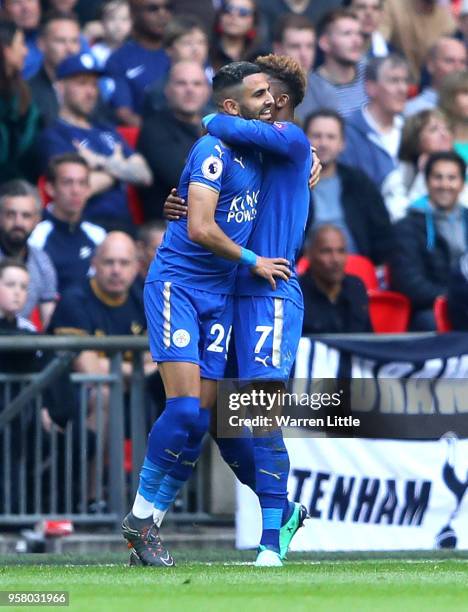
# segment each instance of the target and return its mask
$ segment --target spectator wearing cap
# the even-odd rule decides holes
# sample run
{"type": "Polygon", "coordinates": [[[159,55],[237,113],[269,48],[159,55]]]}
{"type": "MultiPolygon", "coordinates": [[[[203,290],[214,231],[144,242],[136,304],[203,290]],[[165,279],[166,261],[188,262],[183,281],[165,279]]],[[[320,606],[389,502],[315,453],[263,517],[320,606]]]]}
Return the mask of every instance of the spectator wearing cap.
{"type": "Polygon", "coordinates": [[[411,116],[423,110],[433,109],[437,107],[439,100],[439,95],[443,82],[448,75],[457,72],[465,70],[467,66],[467,51],[464,43],[454,38],[443,36],[430,48],[426,63],[426,68],[430,78],[430,85],[424,88],[420,94],[408,101],[405,107],[405,116],[411,116]]]}
{"type": "Polygon", "coordinates": [[[67,153],[53,158],[49,164],[46,179],[46,188],[52,199],[44,213],[44,219],[36,226],[29,239],[29,246],[45,251],[52,261],[57,273],[59,293],[84,280],[88,276],[91,260],[96,247],[104,240],[106,233],[102,227],[83,220],[83,214],[90,191],[90,172],[86,161],[76,153],[67,153]]]}
{"type": "Polygon", "coordinates": [[[441,36],[454,34],[456,25],[449,8],[440,4],[437,0],[386,0],[384,7],[384,16],[380,30],[386,39],[394,48],[405,56],[409,64],[411,77],[414,82],[419,83],[422,69],[428,55],[429,50],[441,36]]]}
{"type": "Polygon", "coordinates": [[[161,219],[164,202],[169,191],[177,185],[188,154],[195,141],[201,136],[201,118],[210,96],[210,90],[203,67],[198,63],[191,61],[184,61],[173,64],[165,91],[168,108],[145,115],[137,146],[137,149],[148,162],[153,173],[154,180],[151,186],[141,190],[145,220],[161,219]]]}
{"type": "Polygon", "coordinates": [[[425,169],[428,194],[410,205],[406,217],[397,223],[395,232],[397,241],[391,260],[391,276],[393,288],[405,294],[410,300],[412,305],[411,331],[430,331],[435,329],[433,310],[434,300],[441,295],[446,295],[451,271],[463,253],[468,250],[468,210],[460,205],[459,199],[465,183],[466,165],[460,156],[452,152],[443,152],[431,155],[428,160],[425,169]]]}
{"type": "MultiPolygon", "coordinates": [[[[316,54],[316,34],[314,25],[307,17],[293,14],[286,14],[279,18],[274,34],[273,51],[276,55],[287,55],[296,60],[304,71],[308,80],[314,66],[316,54]]],[[[303,102],[296,109],[296,115],[302,122],[308,114],[320,108],[338,109],[338,99],[336,93],[331,85],[325,82],[321,88],[307,86],[303,102]]]]}
{"type": "Polygon", "coordinates": [[[398,155],[403,125],[402,113],[405,105],[409,76],[408,64],[402,57],[393,54],[383,58],[374,58],[366,65],[366,87],[370,102],[348,117],[346,124],[346,147],[340,158],[343,163],[361,170],[369,176],[384,197],[391,216],[397,218],[400,212],[391,208],[390,202],[396,207],[398,202],[394,192],[402,188],[398,169],[398,155]]]}
{"type": "Polygon", "coordinates": [[[305,17],[311,21],[316,26],[324,15],[328,12],[340,7],[342,4],[342,0],[304,0],[300,1],[296,0],[259,0],[260,11],[266,23],[269,34],[269,39],[273,38],[276,26],[280,17],[284,15],[289,14],[305,17]]]}
{"type": "Polygon", "coordinates": [[[164,31],[172,15],[172,9],[171,0],[130,0],[130,6],[132,21],[132,27],[131,38],[110,56],[106,65],[106,73],[114,80],[114,91],[111,98],[111,102],[118,120],[121,124],[137,126],[141,125],[141,115],[145,93],[150,85],[163,78],[169,69],[170,61],[166,52],[162,47],[162,42],[164,31]]]}
{"type": "Polygon", "coordinates": [[[318,33],[318,45],[324,56],[323,64],[309,77],[309,88],[319,90],[330,87],[334,90],[338,105],[337,109],[343,116],[347,116],[359,109],[367,102],[367,95],[364,80],[364,67],[361,61],[363,50],[363,40],[360,24],[356,15],[347,9],[337,9],[325,15],[317,27],[318,33]]]}
{"type": "Polygon", "coordinates": [[[152,180],[151,172],[144,158],[129,147],[115,130],[108,126],[92,121],[91,116],[98,98],[98,76],[100,72],[91,54],[81,54],[66,58],[57,68],[57,86],[62,102],[58,119],[42,132],[37,145],[38,152],[41,157],[42,171],[46,169],[49,161],[53,156],[68,152],[78,152],[87,162],[91,170],[90,179],[91,197],[85,210],[84,217],[108,228],[125,227],[131,223],[126,194],[126,184],[149,185],[152,180]]]}

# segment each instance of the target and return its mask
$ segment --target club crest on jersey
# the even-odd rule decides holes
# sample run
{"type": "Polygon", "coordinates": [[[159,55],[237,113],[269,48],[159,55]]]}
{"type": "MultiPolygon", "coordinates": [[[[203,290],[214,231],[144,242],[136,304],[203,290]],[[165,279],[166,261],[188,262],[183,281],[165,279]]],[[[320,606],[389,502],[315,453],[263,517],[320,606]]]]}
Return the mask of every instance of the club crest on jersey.
{"type": "Polygon", "coordinates": [[[183,348],[187,346],[190,342],[191,336],[190,338],[190,333],[186,330],[181,328],[173,332],[172,338],[173,342],[176,347],[183,348]]]}
{"type": "Polygon", "coordinates": [[[221,159],[214,156],[210,156],[202,162],[201,170],[204,177],[209,180],[217,180],[221,176],[223,169],[223,163],[221,159]]]}

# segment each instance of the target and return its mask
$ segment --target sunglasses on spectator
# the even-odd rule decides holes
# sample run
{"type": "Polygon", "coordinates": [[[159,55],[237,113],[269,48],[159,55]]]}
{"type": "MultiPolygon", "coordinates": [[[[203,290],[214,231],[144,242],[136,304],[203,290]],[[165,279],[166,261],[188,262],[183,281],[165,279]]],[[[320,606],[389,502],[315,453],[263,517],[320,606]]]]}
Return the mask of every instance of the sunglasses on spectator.
{"type": "Polygon", "coordinates": [[[165,3],[158,4],[154,3],[150,3],[141,7],[141,11],[144,12],[151,13],[155,13],[160,11],[164,11],[171,12],[173,7],[171,3],[167,2],[165,3]]]}
{"type": "Polygon", "coordinates": [[[243,7],[238,7],[231,5],[226,4],[222,8],[222,12],[226,14],[232,15],[236,14],[241,17],[249,17],[253,15],[255,10],[243,7]]]}

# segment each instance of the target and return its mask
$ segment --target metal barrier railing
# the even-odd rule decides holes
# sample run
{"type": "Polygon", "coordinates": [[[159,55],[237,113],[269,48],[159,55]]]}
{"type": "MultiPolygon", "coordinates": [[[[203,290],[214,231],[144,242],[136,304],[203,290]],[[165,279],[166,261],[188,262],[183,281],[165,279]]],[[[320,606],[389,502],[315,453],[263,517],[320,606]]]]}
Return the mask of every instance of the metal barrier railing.
{"type": "MultiPolygon", "coordinates": [[[[30,523],[45,519],[68,518],[77,523],[111,524],[116,528],[131,504],[138,485],[138,474],[145,452],[148,427],[156,413],[146,414],[150,401],[145,385],[143,354],[147,349],[147,339],[143,337],[83,337],[16,336],[0,338],[0,353],[42,351],[53,351],[53,356],[41,372],[28,374],[0,373],[0,504],[0,526],[30,523]],[[74,406],[71,416],[64,425],[45,423],[44,412],[48,391],[62,376],[70,377],[69,394],[58,399],[74,406]],[[103,351],[110,357],[110,372],[106,375],[68,373],[73,359],[83,350],[103,351]],[[133,373],[126,389],[121,373],[124,355],[129,350],[133,355],[133,373]],[[124,452],[125,446],[131,449],[131,462],[124,452]],[[93,410],[93,427],[89,423],[90,406],[93,410]]],[[[209,460],[204,456],[178,502],[178,512],[171,517],[178,521],[204,521],[210,519],[206,498],[209,460]]]]}

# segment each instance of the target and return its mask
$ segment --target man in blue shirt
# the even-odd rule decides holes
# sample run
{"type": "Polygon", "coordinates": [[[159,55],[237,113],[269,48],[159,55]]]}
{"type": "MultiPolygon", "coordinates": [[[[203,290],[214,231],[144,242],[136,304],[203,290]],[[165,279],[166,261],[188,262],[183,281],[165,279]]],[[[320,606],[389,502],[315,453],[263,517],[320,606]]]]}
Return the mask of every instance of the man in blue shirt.
{"type": "MultiPolygon", "coordinates": [[[[153,502],[158,491],[175,466],[191,434],[200,429],[199,446],[210,421],[210,409],[215,403],[218,379],[223,378],[232,323],[233,299],[238,264],[244,265],[275,286],[275,277],[287,280],[290,273],[285,259],[259,257],[245,248],[256,215],[261,179],[261,168],[258,154],[242,147],[228,147],[220,139],[207,135],[200,139],[192,148],[180,181],[179,191],[189,204],[188,218],[171,224],[149,272],[145,289],[145,307],[148,323],[151,353],[159,365],[167,396],[166,409],[154,425],[149,435],[147,453],[140,475],[140,484],[132,510],[123,521],[123,532],[135,557],[145,564],[167,566],[175,564],[172,558],[162,546],[158,533],[160,515],[156,510],[153,523],[153,502]]],[[[225,67],[219,71],[212,84],[217,105],[225,111],[251,118],[270,118],[273,99],[266,79],[257,66],[246,62],[238,62],[225,67]]]]}
{"type": "Polygon", "coordinates": [[[103,228],[83,220],[82,215],[89,193],[89,169],[86,162],[75,152],[55,157],[50,163],[47,175],[47,188],[53,200],[45,212],[44,219],[36,226],[29,239],[29,245],[43,250],[48,254],[54,265],[57,272],[59,294],[73,285],[82,283],[87,277],[95,248],[104,240],[106,232],[103,228]]]}
{"type": "Polygon", "coordinates": [[[114,91],[110,100],[120,124],[139,126],[141,121],[141,114],[146,90],[154,83],[167,75],[170,63],[169,57],[162,47],[162,39],[164,30],[172,15],[170,0],[130,0],[130,6],[133,25],[132,38],[110,56],[106,65],[106,73],[114,80],[114,91]]]}
{"type": "Polygon", "coordinates": [[[44,170],[52,156],[68,152],[78,152],[87,162],[91,170],[90,179],[91,195],[83,217],[111,229],[126,228],[131,222],[127,199],[127,183],[145,186],[150,185],[152,180],[151,172],[144,158],[129,147],[114,128],[93,121],[91,117],[98,99],[98,78],[99,70],[92,55],[86,53],[67,57],[57,68],[57,87],[62,101],[59,118],[43,131],[38,140],[37,149],[44,170]]]}

